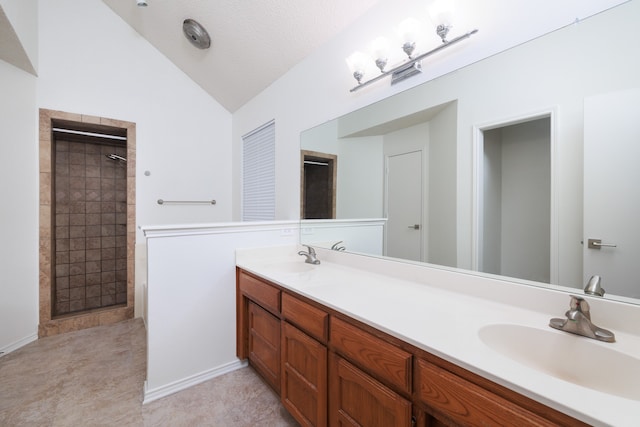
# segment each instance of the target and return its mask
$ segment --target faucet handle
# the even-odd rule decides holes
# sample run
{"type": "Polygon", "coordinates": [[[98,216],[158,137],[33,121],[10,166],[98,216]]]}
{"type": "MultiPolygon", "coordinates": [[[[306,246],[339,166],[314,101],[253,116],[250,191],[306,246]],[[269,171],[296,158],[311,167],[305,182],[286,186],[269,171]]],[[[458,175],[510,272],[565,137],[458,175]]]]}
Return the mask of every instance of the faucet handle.
{"type": "Polygon", "coordinates": [[[579,296],[571,295],[570,306],[570,310],[576,310],[582,313],[590,320],[590,307],[587,301],[579,296]]]}
{"type": "Polygon", "coordinates": [[[311,255],[315,256],[316,254],[315,249],[312,247],[308,245],[302,245],[308,248],[308,253],[311,255]]]}

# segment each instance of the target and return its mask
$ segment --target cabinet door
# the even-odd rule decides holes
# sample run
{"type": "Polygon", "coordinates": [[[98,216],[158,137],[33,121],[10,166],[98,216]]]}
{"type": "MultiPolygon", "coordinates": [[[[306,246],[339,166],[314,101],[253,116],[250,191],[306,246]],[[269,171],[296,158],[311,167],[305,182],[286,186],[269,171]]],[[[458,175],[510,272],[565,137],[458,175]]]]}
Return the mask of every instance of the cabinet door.
{"type": "Polygon", "coordinates": [[[279,393],[280,388],[280,323],[279,319],[262,308],[249,300],[248,307],[249,349],[249,360],[254,367],[273,388],[279,393]]]}
{"type": "Polygon", "coordinates": [[[302,426],[327,426],[327,351],[326,347],[288,323],[282,321],[282,372],[281,399],[284,406],[302,426]]]}
{"type": "Polygon", "coordinates": [[[329,381],[330,390],[329,405],[329,418],[331,426],[396,427],[408,427],[412,426],[411,402],[402,397],[335,354],[331,353],[329,381]]]}

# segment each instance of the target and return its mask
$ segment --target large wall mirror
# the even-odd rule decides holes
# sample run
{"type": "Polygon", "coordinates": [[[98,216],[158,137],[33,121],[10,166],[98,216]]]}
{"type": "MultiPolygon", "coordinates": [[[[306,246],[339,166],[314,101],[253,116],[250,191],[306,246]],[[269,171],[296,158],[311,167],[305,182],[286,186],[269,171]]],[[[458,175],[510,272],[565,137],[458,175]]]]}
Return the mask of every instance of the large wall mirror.
{"type": "Polygon", "coordinates": [[[640,58],[636,41],[640,40],[639,3],[632,1],[488,58],[301,133],[301,150],[334,157],[335,210],[332,218],[302,218],[300,234],[302,243],[352,252],[389,257],[505,277],[517,283],[582,289],[592,276],[600,276],[606,297],[634,303],[640,302],[640,187],[640,58]]]}

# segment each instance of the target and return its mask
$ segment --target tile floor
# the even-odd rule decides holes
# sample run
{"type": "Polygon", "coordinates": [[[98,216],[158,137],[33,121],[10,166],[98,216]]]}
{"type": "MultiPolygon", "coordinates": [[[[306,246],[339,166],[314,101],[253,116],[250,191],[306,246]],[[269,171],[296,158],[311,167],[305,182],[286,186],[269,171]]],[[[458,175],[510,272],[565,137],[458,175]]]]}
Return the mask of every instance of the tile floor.
{"type": "Polygon", "coordinates": [[[219,377],[143,406],[143,385],[146,369],[146,349],[145,328],[140,318],[107,326],[102,326],[40,339],[0,358],[0,426],[49,426],[53,427],[90,426],[248,426],[288,427],[298,425],[281,405],[277,396],[257,375],[251,368],[244,368],[219,377]]]}

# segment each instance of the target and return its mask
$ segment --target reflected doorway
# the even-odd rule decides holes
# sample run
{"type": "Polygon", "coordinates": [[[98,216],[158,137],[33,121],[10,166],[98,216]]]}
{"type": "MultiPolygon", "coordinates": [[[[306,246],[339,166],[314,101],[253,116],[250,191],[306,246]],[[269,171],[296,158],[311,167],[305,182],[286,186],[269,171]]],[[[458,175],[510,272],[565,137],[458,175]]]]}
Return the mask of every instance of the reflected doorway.
{"type": "Polygon", "coordinates": [[[337,155],[312,151],[301,150],[301,219],[335,219],[336,215],[336,197],[337,155]]]}
{"type": "Polygon", "coordinates": [[[533,117],[481,129],[478,164],[479,171],[477,175],[479,196],[478,207],[478,271],[546,283],[552,282],[552,193],[552,177],[551,168],[552,158],[551,117],[546,115],[542,117],[533,117]]]}

